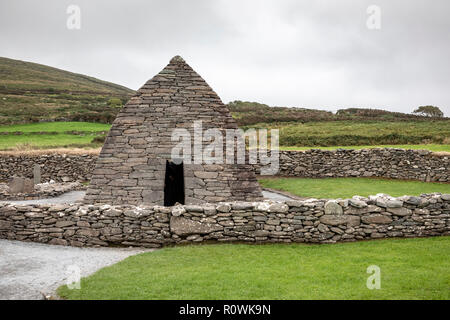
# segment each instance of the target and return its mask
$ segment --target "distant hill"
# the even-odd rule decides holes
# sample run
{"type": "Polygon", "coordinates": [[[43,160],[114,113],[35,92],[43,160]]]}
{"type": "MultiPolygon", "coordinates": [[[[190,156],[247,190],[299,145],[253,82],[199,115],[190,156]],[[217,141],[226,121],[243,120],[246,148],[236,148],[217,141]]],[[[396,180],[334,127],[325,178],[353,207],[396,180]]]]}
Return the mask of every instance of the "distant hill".
{"type": "MultiPolygon", "coordinates": [[[[0,125],[48,121],[80,121],[104,123],[111,123],[124,103],[130,98],[134,91],[125,87],[84,75],[70,72],[39,64],[0,57],[0,125]]],[[[272,107],[262,103],[241,101],[234,101],[227,104],[233,116],[241,127],[246,127],[261,124],[288,123],[303,123],[315,121],[345,121],[349,120],[364,121],[428,121],[441,119],[375,109],[352,108],[339,110],[336,114],[328,111],[302,108],[272,107]]]]}
{"type": "Polygon", "coordinates": [[[313,109],[285,107],[271,107],[265,104],[255,102],[239,101],[234,101],[227,104],[227,105],[240,126],[252,126],[256,124],[264,124],[290,122],[300,122],[304,123],[314,121],[346,121],[350,120],[363,121],[420,121],[449,120],[449,118],[432,118],[413,114],[409,114],[376,109],[351,108],[345,109],[341,109],[334,113],[327,111],[313,109]]]}
{"type": "Polygon", "coordinates": [[[70,72],[39,64],[0,57],[0,124],[15,123],[21,123],[51,120],[67,120],[99,122],[111,122],[121,105],[127,101],[134,91],[125,87],[84,75],[70,72]]]}

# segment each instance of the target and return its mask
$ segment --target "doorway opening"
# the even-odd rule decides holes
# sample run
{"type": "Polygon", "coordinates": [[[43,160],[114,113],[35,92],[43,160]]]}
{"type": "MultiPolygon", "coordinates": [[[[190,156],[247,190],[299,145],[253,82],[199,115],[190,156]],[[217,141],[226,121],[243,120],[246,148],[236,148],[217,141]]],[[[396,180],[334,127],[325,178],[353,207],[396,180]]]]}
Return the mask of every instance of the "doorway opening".
{"type": "Polygon", "coordinates": [[[165,175],[164,196],[164,206],[174,206],[177,202],[181,204],[185,204],[184,176],[183,162],[177,164],[171,161],[166,160],[166,171],[165,175]]]}

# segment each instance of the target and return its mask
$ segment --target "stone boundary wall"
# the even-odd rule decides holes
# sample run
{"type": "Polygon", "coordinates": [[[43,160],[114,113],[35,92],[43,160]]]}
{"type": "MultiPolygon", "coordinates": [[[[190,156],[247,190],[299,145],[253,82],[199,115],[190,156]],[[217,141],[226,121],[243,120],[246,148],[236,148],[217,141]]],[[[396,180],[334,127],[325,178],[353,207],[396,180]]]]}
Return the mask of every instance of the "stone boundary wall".
{"type": "Polygon", "coordinates": [[[41,167],[41,176],[42,182],[49,182],[51,179],[57,182],[80,181],[89,181],[95,165],[98,155],[96,154],[59,154],[55,153],[49,154],[23,154],[13,155],[0,153],[0,181],[6,182],[10,180],[12,176],[20,176],[29,178],[33,178],[33,166],[38,163],[41,167]]]}
{"type": "MultiPolygon", "coordinates": [[[[397,179],[428,181],[450,182],[450,155],[441,155],[424,150],[386,149],[373,149],[351,150],[344,149],[336,150],[280,151],[280,170],[278,175],[283,176],[318,178],[335,177],[381,177],[397,179]]],[[[6,182],[14,175],[32,178],[32,170],[35,163],[41,164],[43,182],[53,179],[58,182],[65,181],[89,181],[97,158],[97,154],[69,155],[59,154],[37,155],[13,155],[0,154],[0,181],[6,182]]],[[[259,165],[254,165],[255,173],[259,174],[259,165]]]]}
{"type": "Polygon", "coordinates": [[[168,245],[209,241],[257,243],[290,243],[294,242],[317,243],[329,243],[370,239],[398,237],[414,237],[450,235],[450,195],[432,194],[419,197],[409,197],[391,198],[385,195],[366,198],[357,197],[347,200],[323,200],[289,201],[285,203],[271,202],[242,202],[179,206],[171,207],[153,206],[149,207],[98,205],[22,205],[0,204],[0,238],[64,245],[81,246],[106,246],[110,245],[156,247],[168,245]]]}
{"type": "MultiPolygon", "coordinates": [[[[373,149],[349,150],[348,149],[328,150],[321,150],[315,149],[304,151],[280,151],[280,169],[278,175],[285,176],[315,178],[340,177],[380,177],[396,179],[415,180],[434,182],[450,182],[450,154],[446,155],[442,155],[425,150],[410,150],[386,148],[377,148],[373,149]]],[[[259,166],[255,166],[256,173],[259,173],[259,166]]]]}

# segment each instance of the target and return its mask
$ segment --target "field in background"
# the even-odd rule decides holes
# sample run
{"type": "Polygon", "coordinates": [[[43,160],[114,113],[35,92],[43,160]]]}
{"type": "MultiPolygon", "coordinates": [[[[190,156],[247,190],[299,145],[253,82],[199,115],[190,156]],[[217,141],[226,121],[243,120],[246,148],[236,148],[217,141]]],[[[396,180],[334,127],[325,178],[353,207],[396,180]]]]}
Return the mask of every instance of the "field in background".
{"type": "Polygon", "coordinates": [[[333,198],[350,198],[356,195],[363,196],[375,195],[378,193],[388,194],[392,196],[402,196],[404,195],[417,196],[424,193],[431,193],[438,192],[446,194],[450,194],[450,184],[446,183],[411,181],[371,178],[326,178],[322,179],[304,178],[265,178],[259,179],[259,183],[264,187],[288,192],[297,196],[303,197],[322,198],[328,199],[333,198]]]}
{"type": "MultiPolygon", "coordinates": [[[[433,151],[445,151],[450,152],[450,137],[450,122],[443,121],[435,122],[411,122],[395,123],[387,122],[365,123],[350,123],[346,121],[328,122],[288,124],[280,129],[280,150],[304,150],[315,148],[330,150],[340,148],[352,148],[359,149],[369,147],[389,147],[409,149],[423,149],[433,151]],[[383,141],[382,136],[394,137],[400,132],[413,141],[418,135],[432,137],[436,140],[444,141],[444,144],[394,144],[376,143],[364,145],[351,145],[347,146],[338,142],[353,141],[358,141],[363,134],[372,135],[367,139],[371,139],[375,142],[383,141]],[[311,141],[313,136],[317,140],[336,141],[337,143],[327,147],[311,145],[305,142],[311,141]],[[299,146],[290,146],[288,142],[294,139],[299,146]]],[[[39,123],[6,125],[0,126],[0,150],[53,148],[64,147],[68,148],[77,147],[96,148],[102,146],[102,138],[110,128],[109,124],[82,122],[43,122],[39,123]],[[101,140],[93,141],[97,137],[101,140]]],[[[258,128],[270,127],[275,128],[274,124],[257,125],[258,128]]]]}
{"type": "Polygon", "coordinates": [[[62,70],[39,64],[0,57],[0,124],[37,122],[43,120],[85,121],[96,122],[112,122],[120,108],[130,97],[135,92],[127,88],[91,77],[62,70]]]}
{"type": "Polygon", "coordinates": [[[288,244],[247,245],[237,244],[185,246],[163,249],[130,257],[114,265],[105,268],[88,277],[81,280],[81,290],[69,290],[65,285],[58,290],[58,294],[64,298],[71,299],[222,299],[230,300],[239,299],[265,300],[270,299],[450,299],[450,274],[450,237],[436,237],[424,239],[395,239],[347,243],[314,245],[288,244]],[[381,290],[369,290],[366,285],[368,276],[367,269],[371,265],[378,265],[381,270],[381,290]]]}
{"type": "Polygon", "coordinates": [[[24,150],[54,148],[97,148],[102,145],[101,138],[106,134],[110,127],[108,124],[77,122],[49,122],[45,123],[24,124],[5,126],[0,126],[0,150],[24,150]],[[100,141],[94,140],[100,138],[100,141]]]}
{"type": "Polygon", "coordinates": [[[386,121],[366,121],[362,122],[354,121],[331,121],[299,123],[286,122],[280,123],[262,123],[244,127],[244,129],[251,128],[256,128],[279,129],[280,137],[280,146],[310,147],[358,146],[373,145],[444,144],[450,144],[450,120],[446,120],[434,121],[430,120],[428,121],[402,121],[398,122],[386,121]]]}

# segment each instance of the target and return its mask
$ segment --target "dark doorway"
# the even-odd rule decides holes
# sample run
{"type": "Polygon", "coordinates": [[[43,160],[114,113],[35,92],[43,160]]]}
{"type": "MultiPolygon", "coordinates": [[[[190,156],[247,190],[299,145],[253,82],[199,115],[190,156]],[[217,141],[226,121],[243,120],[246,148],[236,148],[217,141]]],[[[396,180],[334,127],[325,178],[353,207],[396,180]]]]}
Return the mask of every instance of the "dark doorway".
{"type": "Polygon", "coordinates": [[[172,206],[176,203],[185,204],[184,178],[184,174],[183,163],[177,164],[173,162],[167,160],[166,163],[165,184],[164,187],[164,206],[172,206]]]}

